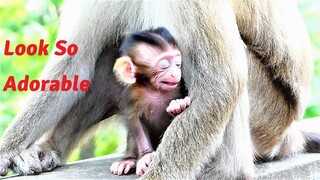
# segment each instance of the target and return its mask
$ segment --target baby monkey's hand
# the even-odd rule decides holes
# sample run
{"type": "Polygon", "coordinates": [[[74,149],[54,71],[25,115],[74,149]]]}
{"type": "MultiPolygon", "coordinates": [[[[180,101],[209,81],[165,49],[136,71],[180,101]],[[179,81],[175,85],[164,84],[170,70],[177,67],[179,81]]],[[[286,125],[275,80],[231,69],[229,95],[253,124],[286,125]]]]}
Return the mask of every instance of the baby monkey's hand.
{"type": "Polygon", "coordinates": [[[183,111],[189,106],[190,106],[191,102],[190,96],[189,98],[188,96],[183,99],[180,99],[172,100],[169,105],[166,109],[166,110],[170,115],[174,117],[179,114],[183,111]]]}

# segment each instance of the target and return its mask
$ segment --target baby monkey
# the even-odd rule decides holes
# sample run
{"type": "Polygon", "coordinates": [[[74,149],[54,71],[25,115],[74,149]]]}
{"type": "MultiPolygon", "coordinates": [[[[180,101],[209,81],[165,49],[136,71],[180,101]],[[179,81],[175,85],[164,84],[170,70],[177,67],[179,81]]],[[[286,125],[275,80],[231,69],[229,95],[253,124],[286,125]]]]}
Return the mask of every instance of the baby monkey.
{"type": "Polygon", "coordinates": [[[136,167],[136,173],[139,177],[144,174],[150,165],[155,154],[155,150],[159,144],[162,135],[171,122],[172,118],[190,106],[190,98],[179,99],[183,96],[182,91],[183,87],[180,86],[181,74],[181,54],[173,37],[167,29],[161,28],[133,33],[127,36],[120,48],[123,57],[118,58],[114,66],[114,70],[119,80],[130,85],[127,91],[129,95],[126,114],[128,134],[127,137],[127,146],[125,156],[121,161],[113,163],[110,169],[112,173],[118,175],[127,174],[129,170],[136,167]]]}

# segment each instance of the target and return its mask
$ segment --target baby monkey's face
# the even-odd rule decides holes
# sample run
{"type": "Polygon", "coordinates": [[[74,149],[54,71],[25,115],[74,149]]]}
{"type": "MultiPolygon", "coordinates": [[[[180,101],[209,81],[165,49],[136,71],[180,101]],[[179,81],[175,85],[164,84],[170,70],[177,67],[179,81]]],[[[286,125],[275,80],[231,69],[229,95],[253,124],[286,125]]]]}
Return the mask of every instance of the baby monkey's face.
{"type": "Polygon", "coordinates": [[[157,89],[164,91],[171,91],[177,87],[181,79],[181,54],[178,49],[171,46],[164,50],[148,45],[142,44],[136,49],[140,49],[137,53],[136,60],[140,63],[145,63],[149,67],[148,74],[151,73],[150,79],[150,83],[157,89]]]}

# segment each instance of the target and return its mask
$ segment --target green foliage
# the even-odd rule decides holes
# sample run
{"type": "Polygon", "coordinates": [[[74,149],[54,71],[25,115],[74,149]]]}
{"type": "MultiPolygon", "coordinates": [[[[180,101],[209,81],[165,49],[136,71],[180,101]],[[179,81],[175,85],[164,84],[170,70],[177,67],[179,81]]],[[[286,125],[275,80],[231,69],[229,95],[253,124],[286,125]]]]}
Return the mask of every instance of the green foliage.
{"type": "Polygon", "coordinates": [[[309,33],[312,44],[315,61],[314,64],[314,73],[312,81],[312,96],[308,105],[308,107],[305,113],[305,118],[320,116],[320,81],[320,25],[319,27],[320,21],[320,1],[314,0],[305,0],[299,2],[299,7],[304,17],[305,23],[307,27],[307,29],[309,33]]]}
{"type": "MultiPolygon", "coordinates": [[[[0,1],[0,42],[3,47],[6,40],[11,40],[11,52],[17,44],[38,44],[40,39],[44,39],[45,43],[49,43],[49,51],[51,51],[54,46],[55,39],[57,34],[59,8],[64,0],[17,0],[11,1],[0,1]]],[[[4,56],[2,48],[1,47],[0,62],[0,86],[1,90],[0,97],[0,138],[5,129],[17,113],[25,104],[24,100],[28,92],[16,92],[9,90],[5,92],[2,90],[9,76],[13,75],[17,81],[22,79],[25,75],[29,75],[31,79],[36,79],[45,65],[48,58],[48,56],[40,56],[36,55],[32,56],[27,55],[19,56],[4,56]]],[[[118,137],[114,134],[112,130],[107,130],[96,135],[97,141],[95,144],[96,149],[94,154],[98,156],[115,152],[120,142],[118,137]]],[[[79,148],[72,153],[71,160],[76,160],[79,158],[80,150],[79,148]]]]}
{"type": "Polygon", "coordinates": [[[100,156],[102,156],[111,152],[115,152],[122,143],[123,142],[121,142],[116,130],[112,129],[107,129],[109,130],[105,132],[107,133],[99,133],[98,136],[95,136],[96,138],[94,155],[95,157],[100,156]]]}
{"type": "MultiPolygon", "coordinates": [[[[38,43],[40,39],[44,39],[46,43],[53,44],[55,40],[55,36],[57,29],[57,20],[58,16],[57,12],[57,8],[60,2],[54,3],[48,0],[39,1],[35,2],[34,0],[17,0],[13,1],[0,1],[0,15],[1,19],[0,24],[0,42],[3,47],[6,40],[10,40],[12,45],[10,50],[14,50],[12,47],[20,43],[27,44],[38,43]]],[[[30,75],[30,79],[36,79],[46,62],[47,58],[46,56],[30,56],[26,55],[20,56],[4,56],[3,51],[1,49],[0,60],[0,85],[1,90],[0,101],[1,101],[0,108],[0,137],[5,128],[11,121],[15,115],[24,104],[22,99],[28,92],[14,92],[10,90],[5,92],[2,90],[7,80],[8,76],[13,75],[18,80],[22,79],[25,75],[30,75]]]]}
{"type": "Polygon", "coordinates": [[[121,132],[122,131],[123,131],[121,127],[118,127],[118,125],[115,120],[114,123],[109,123],[106,128],[104,125],[103,128],[99,128],[99,129],[93,136],[93,137],[88,139],[83,142],[83,146],[81,146],[75,149],[69,157],[68,162],[76,161],[77,160],[81,159],[81,151],[87,148],[82,148],[86,146],[89,151],[88,153],[95,157],[97,157],[116,152],[119,148],[123,148],[124,142],[125,142],[125,138],[121,132]],[[94,147],[92,152],[91,150],[91,146],[93,145],[94,147]],[[94,142],[92,141],[94,138],[94,142]]]}

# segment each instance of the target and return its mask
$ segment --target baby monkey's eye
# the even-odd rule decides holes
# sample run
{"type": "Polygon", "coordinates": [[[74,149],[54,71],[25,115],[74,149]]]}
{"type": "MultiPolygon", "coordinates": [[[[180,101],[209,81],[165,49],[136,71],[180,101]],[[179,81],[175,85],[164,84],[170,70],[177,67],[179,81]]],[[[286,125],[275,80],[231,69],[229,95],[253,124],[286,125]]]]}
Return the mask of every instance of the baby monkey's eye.
{"type": "Polygon", "coordinates": [[[170,61],[167,59],[164,59],[160,60],[160,61],[158,65],[161,69],[165,69],[169,67],[170,65],[170,61]]]}
{"type": "Polygon", "coordinates": [[[174,61],[177,67],[181,67],[181,56],[178,56],[174,58],[174,61]]]}

